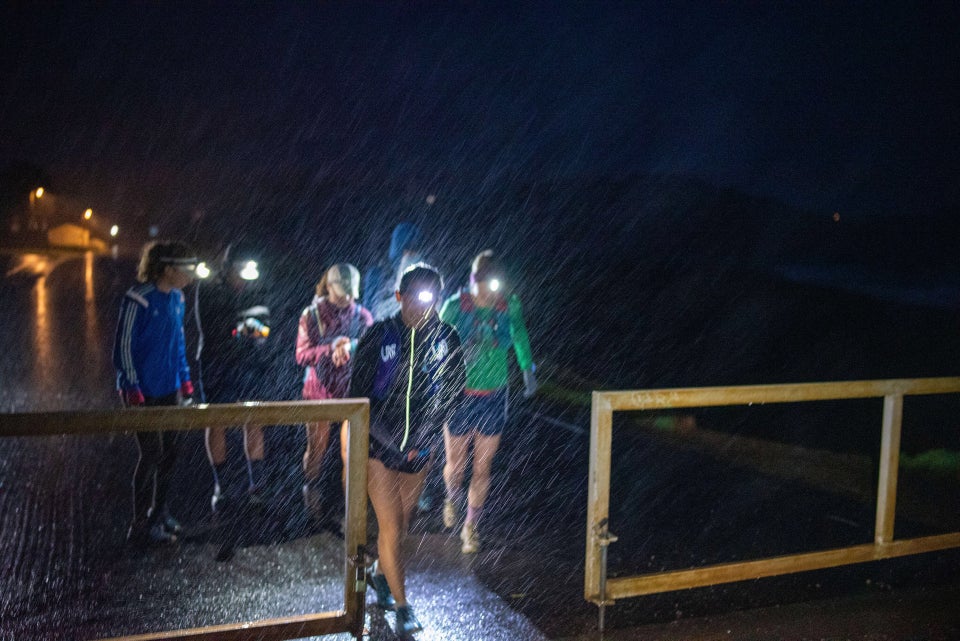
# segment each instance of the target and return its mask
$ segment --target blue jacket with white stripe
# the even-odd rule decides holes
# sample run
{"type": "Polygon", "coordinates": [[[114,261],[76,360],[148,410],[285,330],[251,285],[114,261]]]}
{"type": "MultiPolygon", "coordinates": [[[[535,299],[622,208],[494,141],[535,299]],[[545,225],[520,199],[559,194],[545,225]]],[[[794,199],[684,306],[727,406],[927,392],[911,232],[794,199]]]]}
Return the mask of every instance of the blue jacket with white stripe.
{"type": "Polygon", "coordinates": [[[185,303],[183,293],[176,288],[165,294],[149,282],[130,288],[122,299],[113,354],[113,360],[117,373],[117,389],[130,391],[139,388],[146,397],[161,397],[178,391],[182,383],[190,379],[190,372],[186,357],[183,321],[185,303]]]}

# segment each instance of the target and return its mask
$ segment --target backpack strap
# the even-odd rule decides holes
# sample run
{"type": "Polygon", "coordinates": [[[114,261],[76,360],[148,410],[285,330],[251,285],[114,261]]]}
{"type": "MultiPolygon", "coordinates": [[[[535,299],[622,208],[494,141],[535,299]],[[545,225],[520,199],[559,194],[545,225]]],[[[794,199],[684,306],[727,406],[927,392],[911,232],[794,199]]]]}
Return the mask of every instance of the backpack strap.
{"type": "MultiPolygon", "coordinates": [[[[324,336],[325,327],[320,317],[319,312],[319,307],[320,301],[317,302],[311,306],[311,307],[317,326],[319,333],[319,338],[322,340],[324,336]]],[[[320,300],[323,301],[322,297],[320,300]]]]}
{"type": "Polygon", "coordinates": [[[351,318],[348,330],[348,337],[352,339],[359,335],[360,329],[361,312],[363,308],[360,303],[356,302],[354,304],[354,312],[351,318]]]}
{"type": "Polygon", "coordinates": [[[459,301],[461,312],[468,313],[473,311],[475,307],[474,301],[467,288],[463,288],[460,292],[459,301]]]}

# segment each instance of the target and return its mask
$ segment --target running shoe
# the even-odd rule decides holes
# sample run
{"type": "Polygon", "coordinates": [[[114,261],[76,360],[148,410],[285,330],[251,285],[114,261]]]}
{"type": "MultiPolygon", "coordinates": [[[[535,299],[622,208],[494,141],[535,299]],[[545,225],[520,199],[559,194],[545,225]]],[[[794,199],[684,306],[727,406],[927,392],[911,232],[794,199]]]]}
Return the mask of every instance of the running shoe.
{"type": "Polygon", "coordinates": [[[176,543],[177,539],[176,534],[170,533],[164,528],[162,523],[158,522],[150,525],[140,523],[132,525],[128,533],[127,540],[130,545],[138,548],[142,548],[154,545],[164,545],[176,543]]]}
{"type": "Polygon", "coordinates": [[[457,520],[457,512],[455,504],[451,499],[445,499],[443,507],[443,523],[445,528],[451,529],[455,527],[457,520]]]}
{"type": "Polygon", "coordinates": [[[263,489],[258,486],[249,486],[247,494],[248,504],[252,506],[257,507],[264,505],[266,501],[263,489]]]}
{"type": "Polygon", "coordinates": [[[367,571],[367,581],[368,585],[372,586],[376,594],[378,607],[385,610],[394,610],[396,606],[395,600],[391,593],[386,577],[383,574],[378,572],[378,563],[376,561],[367,571]]]}
{"type": "Polygon", "coordinates": [[[214,492],[211,497],[211,509],[214,514],[221,513],[223,512],[228,504],[227,495],[222,493],[219,486],[216,486],[214,492]]]}
{"type": "Polygon", "coordinates": [[[176,534],[167,530],[163,522],[157,522],[150,526],[148,534],[150,541],[157,544],[169,544],[176,543],[178,538],[176,534]]]}
{"type": "Polygon", "coordinates": [[[465,522],[460,534],[460,536],[462,543],[461,551],[465,554],[470,554],[478,552],[480,547],[480,543],[475,524],[470,522],[465,522]]]}
{"type": "Polygon", "coordinates": [[[179,521],[169,514],[167,514],[161,519],[160,523],[166,532],[175,535],[179,535],[183,529],[179,521]]]}
{"type": "Polygon", "coordinates": [[[396,613],[396,634],[402,638],[423,630],[423,627],[416,617],[411,606],[408,605],[397,608],[396,613]]]}
{"type": "MultiPolygon", "coordinates": [[[[177,535],[181,533],[183,528],[179,521],[172,516],[166,508],[157,520],[162,525],[165,530],[171,534],[177,535]]],[[[153,521],[152,514],[152,509],[148,515],[148,520],[153,521]]]]}
{"type": "Polygon", "coordinates": [[[308,517],[318,522],[322,520],[323,504],[321,491],[316,487],[308,483],[302,486],[302,493],[304,504],[308,517]]]}
{"type": "Polygon", "coordinates": [[[430,512],[433,508],[434,503],[432,498],[424,490],[418,499],[417,509],[419,513],[425,513],[430,512]]]}

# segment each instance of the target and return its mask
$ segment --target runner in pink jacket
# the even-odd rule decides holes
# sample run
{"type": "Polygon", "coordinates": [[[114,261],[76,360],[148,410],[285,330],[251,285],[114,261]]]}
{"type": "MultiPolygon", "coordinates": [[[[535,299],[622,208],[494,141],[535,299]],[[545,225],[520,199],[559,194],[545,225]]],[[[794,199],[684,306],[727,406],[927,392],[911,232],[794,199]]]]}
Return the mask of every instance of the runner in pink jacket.
{"type": "MultiPolygon", "coordinates": [[[[305,369],[302,399],[317,400],[345,397],[348,392],[352,366],[352,356],[359,339],[374,322],[369,311],[357,302],[360,275],[355,266],[341,262],[329,268],[317,285],[314,300],[300,315],[296,347],[296,362],[305,369]]],[[[306,482],[303,487],[304,504],[312,518],[322,521],[323,501],[320,489],[321,463],[328,447],[333,424],[306,423],[307,444],[303,459],[303,469],[306,482]]],[[[341,431],[341,457],[344,455],[345,434],[341,431]]],[[[347,427],[344,421],[341,430],[347,427]]]]}

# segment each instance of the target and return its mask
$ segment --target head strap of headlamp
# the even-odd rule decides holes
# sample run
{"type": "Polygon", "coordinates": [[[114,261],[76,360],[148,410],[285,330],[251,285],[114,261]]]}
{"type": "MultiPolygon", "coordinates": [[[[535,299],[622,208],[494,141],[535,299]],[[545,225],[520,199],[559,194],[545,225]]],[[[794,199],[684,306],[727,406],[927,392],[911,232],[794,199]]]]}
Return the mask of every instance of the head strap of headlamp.
{"type": "Polygon", "coordinates": [[[198,259],[195,257],[159,257],[159,262],[163,264],[167,264],[175,266],[194,266],[198,263],[198,259]]]}

